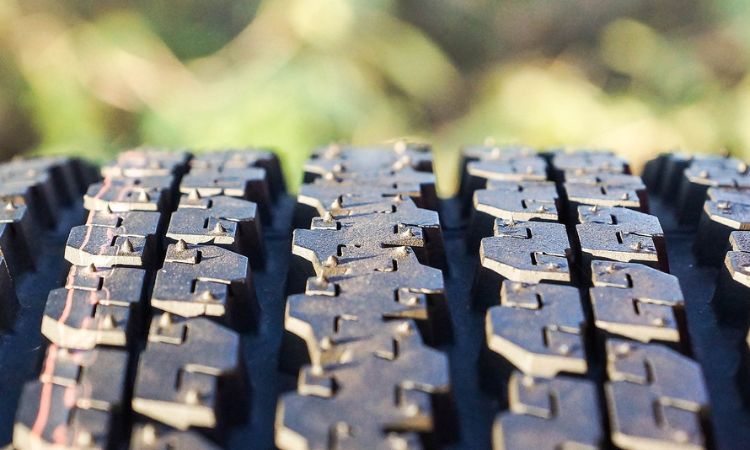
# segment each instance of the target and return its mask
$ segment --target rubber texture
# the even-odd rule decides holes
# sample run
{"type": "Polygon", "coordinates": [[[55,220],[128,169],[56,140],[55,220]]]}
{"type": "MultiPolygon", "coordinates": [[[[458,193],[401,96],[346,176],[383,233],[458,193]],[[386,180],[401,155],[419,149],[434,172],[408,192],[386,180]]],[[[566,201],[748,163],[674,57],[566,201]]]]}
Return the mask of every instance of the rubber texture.
{"type": "Polygon", "coordinates": [[[400,142],[388,147],[355,148],[335,145],[315,151],[306,165],[299,195],[286,194],[278,158],[264,150],[226,150],[196,155],[183,151],[132,149],[98,170],[76,159],[48,158],[13,161],[0,165],[0,196],[6,205],[0,223],[0,444],[19,448],[267,448],[298,449],[381,448],[743,448],[750,438],[748,322],[750,246],[750,174],[739,159],[665,154],[648,163],[641,178],[631,175],[627,161],[605,151],[547,152],[521,147],[467,147],[463,152],[460,193],[452,199],[437,199],[430,147],[400,142]]]}

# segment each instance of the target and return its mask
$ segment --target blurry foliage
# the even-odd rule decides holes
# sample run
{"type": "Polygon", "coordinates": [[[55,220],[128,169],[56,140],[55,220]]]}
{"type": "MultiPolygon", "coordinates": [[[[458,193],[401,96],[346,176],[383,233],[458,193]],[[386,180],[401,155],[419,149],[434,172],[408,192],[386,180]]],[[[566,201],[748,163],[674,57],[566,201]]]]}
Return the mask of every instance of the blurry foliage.
{"type": "Polygon", "coordinates": [[[452,2],[448,0],[283,0],[247,3],[224,0],[135,1],[5,0],[0,3],[0,145],[4,157],[20,152],[73,153],[99,160],[109,159],[118,149],[143,143],[196,149],[253,145],[274,147],[281,153],[292,187],[298,181],[301,165],[311,148],[333,141],[371,144],[402,135],[432,142],[436,147],[438,174],[444,195],[455,189],[458,146],[493,136],[498,143],[521,142],[541,146],[604,146],[619,150],[638,165],[659,151],[680,147],[692,151],[728,151],[750,158],[750,58],[750,2],[683,0],[650,1],[534,0],[452,2]]]}

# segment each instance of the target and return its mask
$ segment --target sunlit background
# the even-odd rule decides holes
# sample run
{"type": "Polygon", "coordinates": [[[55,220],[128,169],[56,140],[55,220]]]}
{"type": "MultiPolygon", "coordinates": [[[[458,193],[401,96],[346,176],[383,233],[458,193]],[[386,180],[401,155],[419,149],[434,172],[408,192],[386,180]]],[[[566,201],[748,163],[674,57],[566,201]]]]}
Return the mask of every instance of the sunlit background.
{"type": "Polygon", "coordinates": [[[401,136],[434,143],[442,194],[449,194],[456,186],[455,170],[460,144],[481,142],[490,135],[499,143],[526,143],[539,146],[604,146],[620,151],[638,166],[656,152],[678,148],[694,152],[729,152],[750,157],[750,2],[743,0],[700,1],[696,0],[558,0],[470,1],[430,0],[287,0],[248,2],[221,0],[136,1],[4,0],[0,2],[0,146],[3,157],[24,152],[74,154],[105,161],[120,149],[142,143],[199,148],[256,145],[277,148],[292,186],[298,183],[302,163],[312,147],[331,142],[374,143],[401,136]]]}

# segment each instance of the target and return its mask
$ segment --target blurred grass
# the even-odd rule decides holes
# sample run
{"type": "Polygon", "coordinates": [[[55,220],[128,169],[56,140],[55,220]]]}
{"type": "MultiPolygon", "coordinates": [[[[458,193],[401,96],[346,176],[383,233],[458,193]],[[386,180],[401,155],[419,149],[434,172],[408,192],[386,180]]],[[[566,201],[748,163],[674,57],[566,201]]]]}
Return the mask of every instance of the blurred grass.
{"type": "Polygon", "coordinates": [[[539,146],[590,146],[615,148],[638,166],[660,151],[678,148],[696,152],[728,151],[739,156],[750,157],[750,28],[750,3],[738,0],[605,1],[546,1],[464,2],[413,0],[285,0],[241,3],[224,0],[184,0],[174,3],[99,1],[6,0],[0,3],[0,147],[3,157],[22,152],[75,154],[103,161],[122,148],[142,143],[198,149],[246,145],[269,146],[279,151],[292,187],[298,184],[301,165],[311,148],[331,142],[373,143],[404,135],[434,143],[441,191],[446,196],[455,189],[459,146],[493,136],[498,143],[521,142],[539,146]]]}

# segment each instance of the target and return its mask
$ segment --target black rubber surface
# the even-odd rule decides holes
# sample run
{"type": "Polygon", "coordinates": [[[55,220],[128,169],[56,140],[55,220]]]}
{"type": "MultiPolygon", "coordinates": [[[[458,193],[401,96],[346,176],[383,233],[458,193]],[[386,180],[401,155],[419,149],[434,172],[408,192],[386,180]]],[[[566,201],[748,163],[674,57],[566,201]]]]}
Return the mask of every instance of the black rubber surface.
{"type": "MultiPolygon", "coordinates": [[[[663,205],[659,199],[651,197],[651,212],[659,217],[667,237],[671,273],[679,277],[685,296],[691,343],[696,357],[703,367],[711,399],[713,440],[717,449],[746,449],[750,440],[750,413],[742,404],[735,378],[740,359],[739,347],[744,338],[742,331],[719,325],[710,304],[717,269],[696,266],[691,249],[695,231],[678,226],[671,210],[663,205]]],[[[258,331],[243,336],[244,356],[252,387],[249,419],[246,424],[233,428],[229,441],[230,448],[273,448],[274,436],[273,424],[278,393],[293,386],[294,380],[278,371],[278,352],[282,336],[287,268],[290,256],[291,219],[295,199],[286,197],[277,203],[273,212],[273,225],[264,229],[268,260],[264,271],[254,271],[254,281],[262,310],[258,331]]],[[[440,349],[449,354],[453,389],[460,425],[460,438],[451,448],[490,448],[491,423],[498,411],[498,403],[479,388],[478,356],[484,341],[484,313],[471,308],[468,297],[478,256],[466,252],[463,240],[465,236],[458,199],[443,201],[441,213],[449,271],[446,277],[446,287],[454,331],[454,343],[440,349]]],[[[0,336],[0,447],[10,443],[15,410],[21,385],[38,374],[38,362],[43,348],[39,324],[45,300],[50,289],[60,286],[66,264],[63,257],[64,243],[70,228],[83,221],[84,212],[79,206],[64,210],[58,226],[40,237],[43,243],[38,271],[25,273],[16,280],[16,289],[23,309],[16,319],[14,331],[0,336]]]]}

